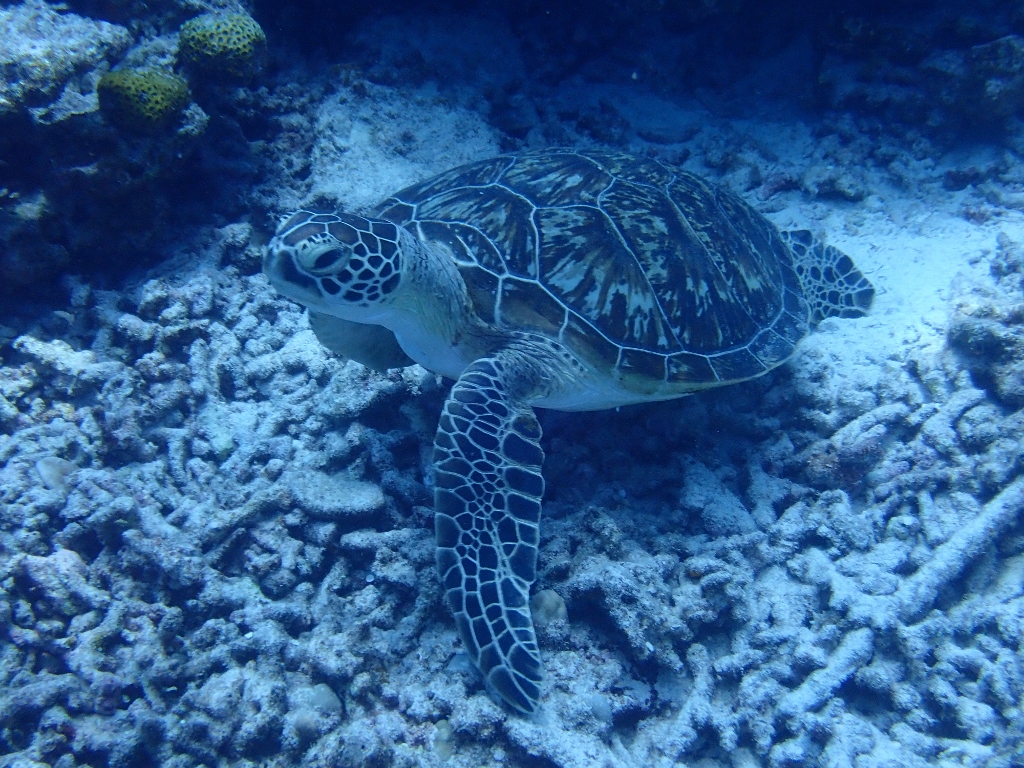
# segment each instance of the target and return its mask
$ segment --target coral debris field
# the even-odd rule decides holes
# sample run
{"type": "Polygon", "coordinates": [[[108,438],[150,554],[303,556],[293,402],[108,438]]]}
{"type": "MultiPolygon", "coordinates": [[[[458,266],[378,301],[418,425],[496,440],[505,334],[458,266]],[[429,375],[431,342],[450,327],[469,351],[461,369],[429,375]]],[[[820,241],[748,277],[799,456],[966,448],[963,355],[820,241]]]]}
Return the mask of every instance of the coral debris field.
{"type": "Polygon", "coordinates": [[[574,45],[558,48],[532,17],[412,7],[353,17],[345,41],[289,66],[295,17],[247,7],[266,32],[268,59],[249,82],[218,83],[187,71],[193,102],[164,134],[132,134],[104,121],[94,89],[111,64],[174,69],[175,31],[201,11],[243,10],[197,3],[154,6],[149,27],[120,4],[105,17],[94,3],[4,5],[0,60],[28,61],[29,41],[64,39],[45,86],[3,68],[4,156],[47,159],[15,162],[0,202],[5,297],[0,338],[0,766],[655,766],[1024,766],[1024,218],[1021,126],[1005,100],[1019,97],[1016,16],[998,3],[950,27],[943,9],[907,24],[851,12],[827,25],[813,110],[757,85],[800,76],[806,41],[796,32],[772,49],[739,51],[675,91],[657,82],[711,56],[689,47],[706,27],[726,41],[749,7],[705,3],[641,20],[637,3],[600,6],[632,33],[600,55],[604,28],[580,20],[574,45]],[[433,544],[431,441],[449,383],[417,366],[380,374],[328,353],[317,341],[302,308],[277,294],[260,272],[262,247],[277,218],[300,205],[362,209],[410,182],[501,151],[552,144],[621,147],[679,164],[741,194],[782,228],[810,227],[853,256],[880,290],[868,318],[824,321],[786,365],[762,378],[677,401],[597,413],[543,413],[546,491],[534,609],[546,671],[542,711],[528,719],[491,699],[460,645],[436,578],[433,544]],[[997,108],[976,84],[982,74],[1006,95],[997,108]],[[966,109],[984,116],[984,140],[962,125],[966,109]]]}

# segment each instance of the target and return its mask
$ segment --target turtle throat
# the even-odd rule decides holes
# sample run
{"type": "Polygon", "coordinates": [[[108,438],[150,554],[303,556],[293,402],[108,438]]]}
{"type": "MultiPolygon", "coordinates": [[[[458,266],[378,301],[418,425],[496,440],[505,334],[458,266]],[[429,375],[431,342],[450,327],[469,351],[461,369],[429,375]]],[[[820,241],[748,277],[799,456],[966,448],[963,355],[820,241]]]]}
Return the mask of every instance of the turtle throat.
{"type": "Polygon", "coordinates": [[[472,311],[467,289],[450,252],[441,243],[420,241],[408,233],[408,240],[402,240],[403,269],[401,290],[397,293],[390,313],[379,321],[392,331],[406,354],[427,369],[450,378],[457,378],[468,365],[493,348],[493,336],[472,311]]]}

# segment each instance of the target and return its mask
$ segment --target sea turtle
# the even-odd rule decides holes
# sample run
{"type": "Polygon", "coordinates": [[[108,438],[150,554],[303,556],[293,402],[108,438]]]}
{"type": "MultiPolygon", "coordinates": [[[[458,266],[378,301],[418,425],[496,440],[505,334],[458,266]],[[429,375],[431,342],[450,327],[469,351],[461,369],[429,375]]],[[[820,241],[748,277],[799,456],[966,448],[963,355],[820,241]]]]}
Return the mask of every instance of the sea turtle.
{"type": "Polygon", "coordinates": [[[558,149],[500,156],[460,167],[394,194],[366,215],[296,211],[282,223],[265,254],[264,271],[280,292],[309,308],[312,326],[324,345],[378,370],[417,363],[455,381],[445,404],[434,443],[436,560],[445,595],[464,645],[491,688],[517,711],[532,713],[539,703],[542,666],[529,607],[529,591],[535,579],[543,491],[541,429],[533,408],[593,410],[672,398],[761,375],[785,361],[808,330],[824,317],[861,317],[871,305],[874,289],[848,256],[802,231],[783,233],[738,197],[697,176],[652,159],[611,151],[558,149]]]}

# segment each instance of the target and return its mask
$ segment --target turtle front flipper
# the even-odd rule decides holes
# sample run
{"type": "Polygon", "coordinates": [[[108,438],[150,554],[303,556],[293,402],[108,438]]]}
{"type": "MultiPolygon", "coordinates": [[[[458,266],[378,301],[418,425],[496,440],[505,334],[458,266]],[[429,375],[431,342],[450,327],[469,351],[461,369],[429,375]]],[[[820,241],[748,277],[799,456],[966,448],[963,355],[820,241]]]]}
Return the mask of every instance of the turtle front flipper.
{"type": "Polygon", "coordinates": [[[544,482],[540,471],[544,455],[539,443],[542,429],[523,391],[529,381],[515,355],[503,352],[477,361],[465,370],[454,386],[444,408],[435,440],[437,564],[445,594],[466,648],[492,689],[517,710],[531,714],[538,705],[542,672],[540,657],[529,606],[529,590],[535,579],[539,536],[539,521],[544,482]]]}
{"type": "Polygon", "coordinates": [[[348,358],[376,371],[384,372],[390,369],[410,366],[416,363],[402,349],[397,341],[393,332],[383,326],[357,323],[310,310],[308,316],[310,326],[320,343],[331,351],[348,358]]]}

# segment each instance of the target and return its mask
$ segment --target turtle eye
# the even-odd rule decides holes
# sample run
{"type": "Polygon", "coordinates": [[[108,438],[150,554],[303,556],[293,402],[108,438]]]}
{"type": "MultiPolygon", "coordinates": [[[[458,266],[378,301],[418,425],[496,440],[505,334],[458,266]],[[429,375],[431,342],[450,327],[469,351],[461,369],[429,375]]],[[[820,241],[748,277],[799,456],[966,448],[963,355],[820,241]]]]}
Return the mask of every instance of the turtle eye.
{"type": "Polygon", "coordinates": [[[336,264],[346,256],[341,248],[333,248],[319,255],[316,259],[313,265],[313,270],[320,271],[326,270],[336,264]]]}

